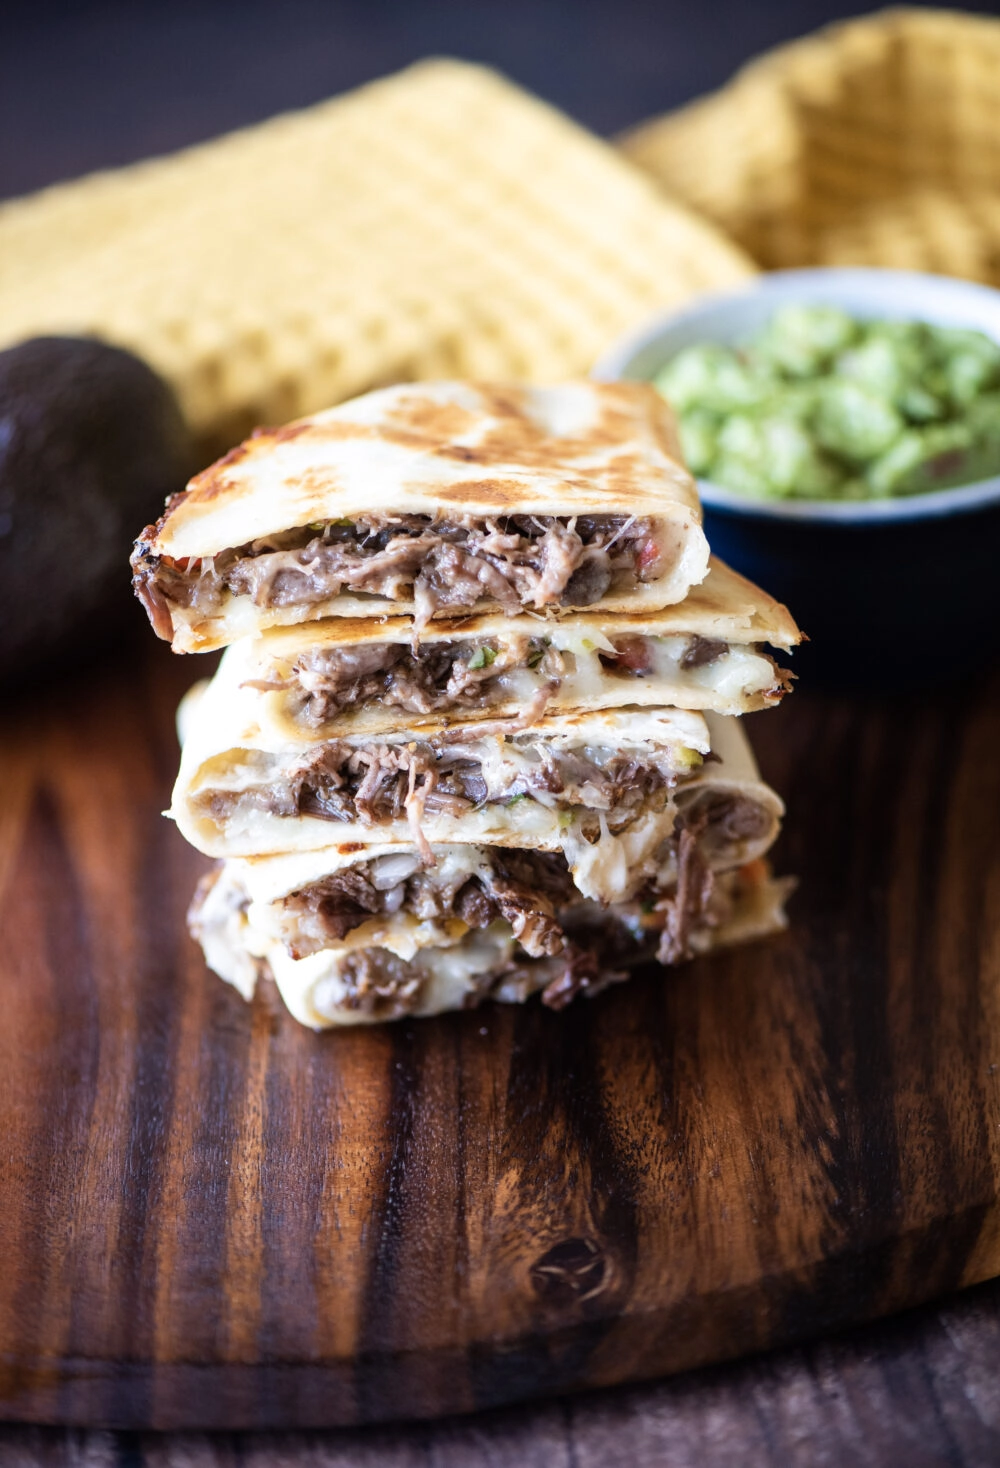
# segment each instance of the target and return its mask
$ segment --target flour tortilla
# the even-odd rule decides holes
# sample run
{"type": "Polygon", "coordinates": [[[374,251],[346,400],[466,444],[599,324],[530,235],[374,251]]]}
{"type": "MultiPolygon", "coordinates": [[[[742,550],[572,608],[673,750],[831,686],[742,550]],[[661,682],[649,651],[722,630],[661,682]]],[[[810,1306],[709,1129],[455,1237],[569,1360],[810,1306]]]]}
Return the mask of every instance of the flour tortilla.
{"type": "MultiPolygon", "coordinates": [[[[577,382],[550,387],[518,387],[446,382],[388,387],[276,430],[262,431],[195,478],[137,544],[148,559],[208,558],[281,532],[327,520],[351,520],[373,513],[430,515],[617,515],[651,517],[655,536],[669,552],[664,576],[601,600],[603,610],[621,612],[652,610],[680,601],[708,570],[708,551],[696,489],[683,464],[672,413],[650,384],[577,382]]],[[[256,607],[248,596],[230,597],[211,615],[170,603],[174,648],[180,651],[206,651],[267,628],[331,616],[366,617],[412,615],[414,604],[373,595],[344,593],[316,605],[256,607]]]]}
{"type": "MultiPolygon", "coordinates": [[[[276,741],[251,721],[239,719],[241,701],[252,702],[245,689],[233,695],[222,685],[208,691],[192,720],[170,811],[185,838],[205,854],[218,857],[264,855],[340,845],[357,848],[413,839],[413,829],[405,818],[375,825],[354,821],[347,823],[305,814],[283,817],[252,803],[245,797],[237,813],[214,813],[204,796],[211,791],[231,800],[249,788],[264,788],[288,778],[317,751],[276,741]]],[[[462,750],[495,770],[498,780],[523,766],[525,742],[561,752],[598,745],[647,761],[656,758],[684,779],[710,750],[710,738],[703,716],[688,711],[623,709],[558,715],[543,719],[532,729],[505,739],[490,726],[480,740],[464,742],[462,750]]],[[[419,823],[428,841],[515,845],[558,845],[566,816],[554,797],[548,806],[527,795],[509,806],[495,801],[458,815],[426,811],[419,823]]],[[[404,728],[379,735],[351,734],[338,743],[363,751],[383,747],[398,751],[413,743],[413,734],[404,728]]],[[[454,732],[439,724],[420,731],[423,738],[442,737],[445,743],[454,732]]]]}
{"type": "MultiPolygon", "coordinates": [[[[626,710],[550,720],[547,735],[551,739],[628,741],[641,753],[643,739],[651,750],[673,738],[693,741],[685,748],[710,749],[713,757],[674,789],[662,810],[652,807],[615,836],[603,825],[595,843],[582,833],[593,822],[526,797],[510,805],[488,805],[462,815],[426,814],[419,824],[430,847],[440,844],[487,845],[564,852],[580,892],[589,899],[610,903],[630,900],[643,881],[655,880],[664,886],[677,878],[672,839],[679,812],[692,821],[700,809],[713,805],[720,819],[709,822],[699,839],[708,864],[717,872],[740,866],[763,855],[777,837],[784,808],[779,796],[762,780],[739,720],[710,715],[705,721],[679,711],[626,710]],[[741,831],[726,815],[735,804],[749,817],[741,831]]],[[[205,788],[219,788],[226,777],[237,789],[254,751],[234,746],[215,762],[198,759],[195,730],[188,739],[170,813],[187,839],[207,855],[238,859],[243,880],[255,900],[274,901],[343,867],[392,851],[413,850],[413,832],[406,820],[373,824],[336,822],[308,816],[281,817],[254,810],[245,822],[228,827],[198,806],[197,795],[205,788]]]]}

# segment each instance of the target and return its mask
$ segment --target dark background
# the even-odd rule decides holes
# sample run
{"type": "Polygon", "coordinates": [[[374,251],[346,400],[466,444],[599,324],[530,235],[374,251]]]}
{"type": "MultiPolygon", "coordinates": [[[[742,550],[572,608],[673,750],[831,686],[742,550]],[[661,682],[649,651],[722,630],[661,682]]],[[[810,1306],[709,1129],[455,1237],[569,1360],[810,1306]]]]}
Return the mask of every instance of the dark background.
{"type": "MultiPolygon", "coordinates": [[[[431,54],[448,54],[489,63],[606,135],[720,86],[743,62],[764,49],[865,9],[862,5],[821,0],[483,0],[189,0],[106,0],[102,3],[0,0],[0,197],[15,195],[72,176],[183,146],[293,107],[305,106],[431,54]]],[[[999,2],[976,9],[1000,14],[999,2]]]]}

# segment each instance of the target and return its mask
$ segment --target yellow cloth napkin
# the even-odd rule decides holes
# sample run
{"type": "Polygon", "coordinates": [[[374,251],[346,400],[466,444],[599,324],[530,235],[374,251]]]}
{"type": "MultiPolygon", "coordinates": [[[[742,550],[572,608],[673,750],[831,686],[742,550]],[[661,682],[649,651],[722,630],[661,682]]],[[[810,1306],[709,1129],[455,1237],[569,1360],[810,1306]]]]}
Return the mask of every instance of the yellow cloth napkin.
{"type": "Polygon", "coordinates": [[[754,60],[722,91],[628,133],[621,141],[625,154],[648,171],[672,195],[717,224],[765,267],[862,264],[926,270],[1000,284],[1000,20],[948,11],[894,9],[831,27],[754,60]]]}
{"type": "Polygon", "coordinates": [[[164,159],[94,176],[0,206],[0,347],[42,332],[94,333],[137,351],[172,382],[195,429],[213,446],[227,446],[259,422],[279,423],[384,382],[440,376],[553,379],[586,372],[605,344],[650,313],[704,290],[736,284],[754,271],[746,256],[711,227],[665,199],[655,184],[607,145],[492,72],[468,64],[436,59],[302,113],[290,114],[164,159]]]}

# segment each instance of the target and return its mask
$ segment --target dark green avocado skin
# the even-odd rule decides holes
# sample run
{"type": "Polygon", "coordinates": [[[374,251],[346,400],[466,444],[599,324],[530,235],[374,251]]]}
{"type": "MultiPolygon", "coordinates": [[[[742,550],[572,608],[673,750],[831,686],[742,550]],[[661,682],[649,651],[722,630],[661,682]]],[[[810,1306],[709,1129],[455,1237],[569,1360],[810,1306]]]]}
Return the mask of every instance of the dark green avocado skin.
{"type": "Polygon", "coordinates": [[[99,651],[129,635],[141,614],[130,598],[128,556],[135,533],[160,515],[166,498],[183,487],[193,467],[192,442],[172,390],[141,359],[121,349],[90,338],[37,337],[0,353],[0,677],[6,682],[41,672],[71,651],[99,651]]]}

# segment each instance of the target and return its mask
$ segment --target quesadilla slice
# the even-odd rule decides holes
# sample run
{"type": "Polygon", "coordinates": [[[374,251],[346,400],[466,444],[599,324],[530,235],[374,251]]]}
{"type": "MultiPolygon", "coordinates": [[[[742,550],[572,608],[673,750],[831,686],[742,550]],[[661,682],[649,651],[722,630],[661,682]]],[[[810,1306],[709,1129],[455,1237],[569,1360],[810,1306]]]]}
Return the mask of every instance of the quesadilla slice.
{"type": "Polygon", "coordinates": [[[650,384],[578,382],[551,387],[511,387],[454,383],[404,385],[383,389],[277,430],[261,431],[196,478],[139,537],[133,554],[134,584],[157,634],[183,652],[211,650],[263,629],[332,617],[413,617],[414,635],[436,618],[485,613],[556,615],[570,608],[596,605],[609,612],[648,612],[680,601],[708,572],[708,552],[695,485],[684,469],[672,414],[650,384]]]}
{"type": "Polygon", "coordinates": [[[228,650],[218,676],[234,699],[242,687],[257,692],[250,716],[282,741],[311,742],[349,732],[375,735],[404,725],[410,729],[481,719],[517,719],[525,728],[545,714],[632,706],[707,709],[732,715],[778,703],[789,686],[790,675],[775,664],[764,643],[789,651],[802,636],[785,608],[715,559],[706,580],[679,605],[641,616],[587,612],[553,624],[530,617],[480,617],[432,624],[414,648],[406,619],[361,622],[334,618],[299,628],[277,629],[228,650]]]}
{"type": "Polygon", "coordinates": [[[200,886],[188,922],[212,969],[249,999],[261,974],[270,973],[295,1020],[317,1029],[468,1009],[488,1000],[522,1002],[537,991],[552,1009],[627,978],[634,966],[654,959],[666,965],[784,929],[784,903],[793,883],[774,880],[762,860],[716,877],[690,862],[670,890],[648,885],[635,901],[606,908],[581,897],[559,855],[460,846],[440,848],[431,874],[414,869],[412,852],[396,848],[367,863],[337,866],[311,882],[289,888],[287,878],[240,862],[224,863],[200,886]],[[369,918],[370,894],[380,894],[391,911],[369,918]]]}
{"type": "Polygon", "coordinates": [[[774,838],[782,811],[780,800],[760,779],[738,720],[712,716],[711,727],[700,714],[685,710],[627,708],[554,715],[524,730],[490,722],[391,730],[376,737],[353,733],[307,746],[279,742],[253,722],[253,692],[233,688],[219,674],[188,717],[183,757],[170,812],[187,840],[208,855],[227,857],[316,851],[335,846],[348,854],[390,843],[410,841],[425,866],[432,843],[465,842],[559,850],[568,855],[584,895],[607,901],[621,900],[644,862],[661,872],[670,860],[677,823],[698,821],[715,867],[731,866],[760,854],[774,838]]]}

